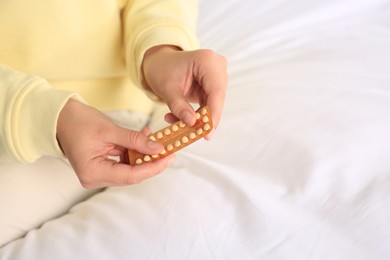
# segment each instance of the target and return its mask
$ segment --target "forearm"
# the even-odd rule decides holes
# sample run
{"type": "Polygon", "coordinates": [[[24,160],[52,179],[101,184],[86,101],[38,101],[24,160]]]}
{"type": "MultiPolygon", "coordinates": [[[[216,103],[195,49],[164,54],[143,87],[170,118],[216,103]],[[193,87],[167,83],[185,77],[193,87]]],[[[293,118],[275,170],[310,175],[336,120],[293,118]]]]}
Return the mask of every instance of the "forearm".
{"type": "Polygon", "coordinates": [[[1,117],[0,148],[0,161],[18,161],[28,163],[32,162],[44,155],[53,156],[59,156],[62,154],[56,140],[56,126],[58,115],[64,104],[73,94],[68,92],[55,90],[50,86],[48,82],[41,78],[25,74],[4,66],[0,66],[0,113],[1,117]]]}
{"type": "Polygon", "coordinates": [[[183,50],[193,50],[199,48],[198,41],[196,35],[197,1],[193,0],[188,0],[184,1],[180,0],[138,0],[134,1],[129,1],[129,6],[125,6],[123,20],[125,31],[125,47],[126,59],[129,72],[132,79],[136,84],[140,85],[142,81],[142,72],[141,68],[145,53],[154,46],[165,45],[170,45],[175,46],[183,50]]]}

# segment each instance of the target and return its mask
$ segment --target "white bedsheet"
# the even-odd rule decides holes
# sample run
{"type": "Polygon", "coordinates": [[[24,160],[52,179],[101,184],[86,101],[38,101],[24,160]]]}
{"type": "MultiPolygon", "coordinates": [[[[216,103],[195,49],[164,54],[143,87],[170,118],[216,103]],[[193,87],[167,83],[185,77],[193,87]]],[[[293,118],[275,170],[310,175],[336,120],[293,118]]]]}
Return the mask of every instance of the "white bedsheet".
{"type": "MultiPolygon", "coordinates": [[[[0,250],[0,259],[273,259],[390,259],[390,0],[245,0],[201,0],[200,4],[199,33],[202,46],[213,49],[229,58],[230,81],[223,120],[212,141],[196,143],[178,154],[178,160],[162,175],[131,187],[111,188],[77,205],[66,215],[48,222],[25,237],[9,244],[0,250]]],[[[157,130],[162,125],[157,114],[151,128],[157,130]]]]}

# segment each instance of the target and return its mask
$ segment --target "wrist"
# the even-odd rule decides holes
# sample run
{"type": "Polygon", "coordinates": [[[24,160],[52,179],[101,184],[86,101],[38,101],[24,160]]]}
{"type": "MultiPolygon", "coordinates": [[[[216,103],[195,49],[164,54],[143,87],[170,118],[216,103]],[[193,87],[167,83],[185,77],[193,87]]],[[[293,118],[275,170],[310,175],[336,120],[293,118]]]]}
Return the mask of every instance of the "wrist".
{"type": "Polygon", "coordinates": [[[161,61],[160,56],[167,53],[172,52],[182,51],[182,49],[176,46],[172,45],[160,45],[152,47],[145,52],[142,64],[141,65],[142,76],[142,80],[141,82],[142,86],[149,98],[150,98],[155,101],[162,102],[163,102],[163,99],[155,93],[148,82],[148,80],[145,71],[148,71],[148,68],[158,62],[161,61]]]}
{"type": "Polygon", "coordinates": [[[63,138],[64,133],[68,132],[67,127],[72,124],[70,122],[71,119],[74,115],[72,111],[74,111],[80,102],[72,98],[70,98],[65,104],[60,113],[58,117],[57,123],[56,136],[57,142],[60,148],[65,155],[64,149],[62,144],[63,138]]]}
{"type": "Polygon", "coordinates": [[[174,45],[159,45],[152,47],[147,50],[144,55],[144,61],[142,66],[144,65],[145,61],[146,60],[150,58],[159,53],[166,52],[177,51],[181,51],[182,49],[174,45]]]}

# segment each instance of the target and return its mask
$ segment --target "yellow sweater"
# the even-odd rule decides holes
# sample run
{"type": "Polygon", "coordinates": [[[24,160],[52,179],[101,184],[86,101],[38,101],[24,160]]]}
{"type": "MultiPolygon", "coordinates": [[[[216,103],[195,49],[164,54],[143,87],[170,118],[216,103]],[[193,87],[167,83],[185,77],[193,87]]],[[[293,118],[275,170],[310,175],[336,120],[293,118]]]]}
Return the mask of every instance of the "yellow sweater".
{"type": "Polygon", "coordinates": [[[137,87],[141,78],[140,68],[145,51],[153,46],[164,44],[176,45],[185,50],[198,48],[195,32],[195,23],[198,3],[194,0],[20,0],[0,0],[0,161],[11,161],[32,162],[43,155],[54,156],[62,156],[56,140],[56,124],[59,113],[68,99],[78,94],[88,103],[102,110],[123,109],[131,109],[149,113],[152,104],[137,87]]]}

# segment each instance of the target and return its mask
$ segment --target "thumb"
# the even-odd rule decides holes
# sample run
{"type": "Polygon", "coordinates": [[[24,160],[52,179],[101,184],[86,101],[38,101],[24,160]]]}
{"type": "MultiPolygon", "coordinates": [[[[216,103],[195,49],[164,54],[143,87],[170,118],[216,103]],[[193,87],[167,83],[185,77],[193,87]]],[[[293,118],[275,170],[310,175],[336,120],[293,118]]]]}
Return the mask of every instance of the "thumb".
{"type": "Polygon", "coordinates": [[[156,154],[160,153],[163,149],[163,145],[150,139],[144,133],[124,128],[118,127],[118,131],[114,136],[115,140],[114,141],[116,145],[129,149],[138,151],[138,152],[146,154],[156,154]]]}
{"type": "Polygon", "coordinates": [[[188,103],[183,95],[180,91],[181,90],[176,90],[175,93],[171,93],[169,97],[170,98],[166,100],[166,102],[169,108],[173,115],[174,115],[185,123],[191,126],[195,124],[196,119],[196,115],[194,110],[190,104],[188,103]]]}

